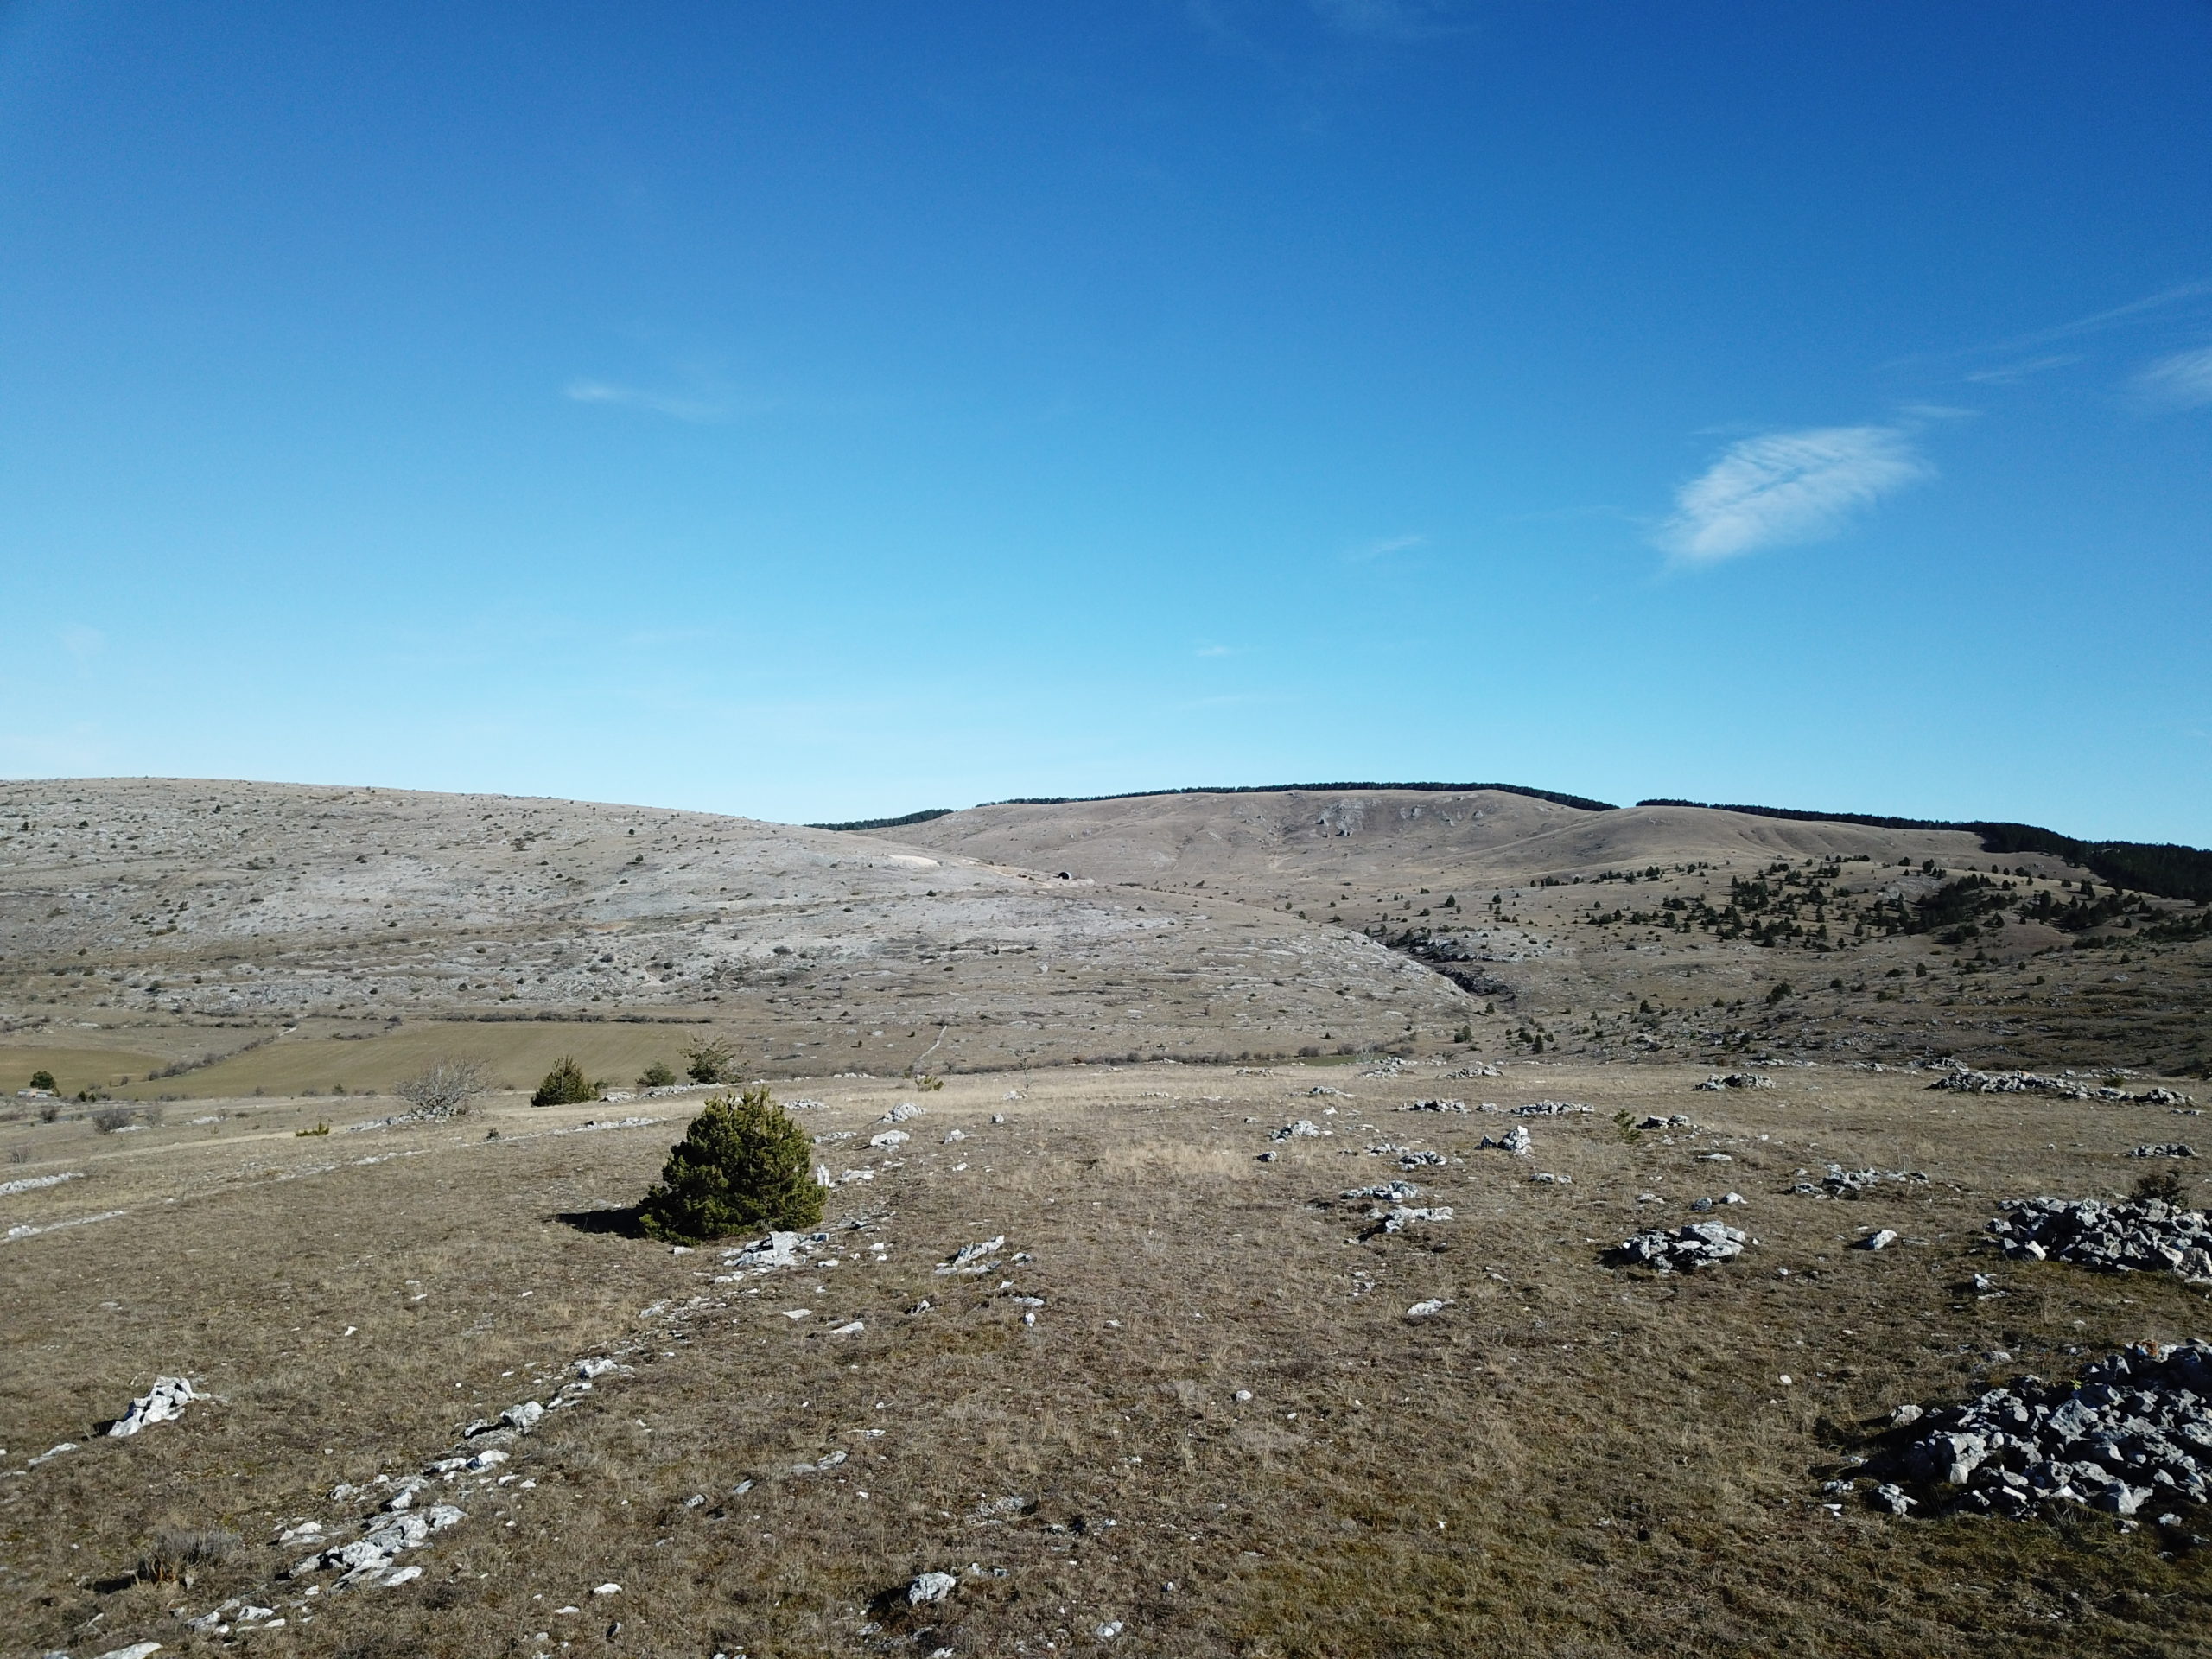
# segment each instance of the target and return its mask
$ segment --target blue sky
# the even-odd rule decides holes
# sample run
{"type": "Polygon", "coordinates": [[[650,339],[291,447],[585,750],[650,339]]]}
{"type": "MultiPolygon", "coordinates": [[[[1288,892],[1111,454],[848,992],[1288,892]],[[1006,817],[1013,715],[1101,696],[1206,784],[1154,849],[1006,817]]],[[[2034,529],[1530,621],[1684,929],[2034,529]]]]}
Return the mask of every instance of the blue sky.
{"type": "Polygon", "coordinates": [[[139,6],[79,0],[0,10],[0,773],[215,775],[600,798],[819,820],[1031,794],[1335,779],[1504,779],[1584,792],[2040,822],[2081,835],[2212,842],[2212,8],[2202,3],[1646,5],[1376,0],[1114,0],[1114,3],[139,6]]]}

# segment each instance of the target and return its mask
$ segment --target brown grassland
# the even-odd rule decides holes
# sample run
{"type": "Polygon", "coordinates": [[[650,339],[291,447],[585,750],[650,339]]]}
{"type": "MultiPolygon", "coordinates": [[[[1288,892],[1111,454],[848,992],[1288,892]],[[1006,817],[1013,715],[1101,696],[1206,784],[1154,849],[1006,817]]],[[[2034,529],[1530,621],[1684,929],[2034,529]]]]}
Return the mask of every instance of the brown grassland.
{"type": "Polygon", "coordinates": [[[1981,1227],[2005,1197],[2124,1192],[2134,1144],[2190,1137],[2165,1107],[1929,1093],[1925,1074],[1826,1065],[1778,1070],[1771,1093],[1693,1093],[1705,1065],[1515,1063],[1502,1077],[1446,1081],[1436,1060],[1386,1077],[1349,1067],[1087,1066],[956,1077],[930,1095],[896,1081],[810,1077],[784,1085],[831,1170],[874,1169],[831,1192],[825,1246],[809,1265],[730,1282],[717,1249],[675,1254],[624,1224],[690,1109],[683,1099],[535,1110],[509,1094],[453,1122],[359,1128],[394,1103],[270,1096],[171,1105],[161,1124],[103,1136],[81,1115],[0,1123],[1,1180],[79,1175],[4,1198],[0,1285],[9,1363],[0,1380],[0,1586],[10,1651],[92,1655],[149,1639],[168,1652],[373,1656],[981,1654],[2179,1654],[2212,1650],[2203,1554],[2159,1529],[2083,1512],[2052,1522],[1891,1518],[1817,1491],[1900,1402],[1955,1397],[2136,1340],[2203,1334],[2204,1293],[2172,1280],[2002,1262],[1981,1227]],[[580,1357],[623,1363],[512,1446],[505,1466],[432,1484],[467,1516],[410,1558],[424,1574],[389,1589],[279,1576],[308,1548],[271,1541],[305,1519],[342,1542],[383,1495],[330,1496],[448,1456],[469,1421],[553,1392],[580,1357]],[[1673,1280],[1601,1266],[1602,1249],[1732,1188],[1757,1244],[1731,1264],[1673,1280]],[[1408,1173],[1454,1220],[1375,1237],[1342,1191],[1402,1174],[1379,1142],[1437,1150],[1452,1161],[1408,1173]],[[1478,1149],[1510,1119],[1393,1110],[1436,1095],[1510,1106],[1543,1097],[1589,1103],[1591,1116],[1532,1121],[1533,1157],[1478,1149]],[[187,1587],[135,1573],[161,1529],[227,1529],[244,1542],[187,1587]],[[162,1374],[186,1374],[215,1398],[128,1440],[94,1433],[162,1374]],[[1832,1162],[1927,1172],[1854,1203],[1786,1196],[1797,1172],[1832,1162]],[[225,1638],[183,1623],[238,1595],[276,1611],[283,1626],[225,1638]],[[980,1278],[933,1270],[963,1244],[1003,1234],[1004,1252],[980,1278]],[[898,1100],[925,1103],[904,1147],[866,1146],[898,1100]],[[910,1608],[904,1586],[938,1568],[961,1580],[943,1604],[910,1608]],[[1698,1131],[1630,1133],[1621,1112],[1690,1116],[1698,1131]],[[1257,1155],[1295,1117],[1332,1131],[1257,1155]],[[1847,1248],[1878,1224],[1904,1236],[1879,1255],[1847,1248]],[[1976,1270],[2010,1294],[1977,1300],[1976,1270]]]}

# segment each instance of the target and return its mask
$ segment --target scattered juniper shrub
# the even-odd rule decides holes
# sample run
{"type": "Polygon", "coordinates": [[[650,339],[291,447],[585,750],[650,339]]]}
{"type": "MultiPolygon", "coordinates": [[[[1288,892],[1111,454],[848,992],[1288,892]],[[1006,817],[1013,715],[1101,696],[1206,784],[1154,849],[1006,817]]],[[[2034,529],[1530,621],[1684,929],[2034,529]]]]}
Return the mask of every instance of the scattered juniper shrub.
{"type": "Polygon", "coordinates": [[[2145,1173],[2133,1185],[2130,1196],[2137,1202],[2157,1200],[2177,1205],[2183,1204],[2186,1192],[2185,1186],[2177,1169],[2171,1165],[2145,1173]]]}
{"type": "Polygon", "coordinates": [[[50,1071],[41,1069],[34,1072],[29,1078],[28,1086],[34,1090],[40,1090],[53,1093],[59,1093],[59,1085],[50,1071]]]}
{"type": "Polygon", "coordinates": [[[573,1057],[564,1056],[559,1058],[531,1096],[531,1106],[541,1107],[580,1103],[596,1100],[599,1091],[584,1076],[573,1057]]]}
{"type": "Polygon", "coordinates": [[[766,1229],[804,1230],[820,1222],[824,1192],[812,1176],[810,1138],[772,1098],[766,1086],[754,1086],[734,1096],[725,1095],[709,1100],[691,1123],[683,1141],[672,1147],[659,1182],[648,1192],[639,1206],[639,1223],[649,1236],[674,1243],[694,1243],[766,1229]]]}
{"type": "Polygon", "coordinates": [[[731,1080],[735,1058],[733,1050],[721,1039],[709,1037],[700,1039],[689,1045],[684,1051],[687,1074],[694,1083],[712,1084],[731,1080]]]}
{"type": "Polygon", "coordinates": [[[677,1073],[664,1061],[656,1060],[648,1065],[637,1080],[637,1086],[641,1089],[671,1087],[678,1082],[677,1073]]]}

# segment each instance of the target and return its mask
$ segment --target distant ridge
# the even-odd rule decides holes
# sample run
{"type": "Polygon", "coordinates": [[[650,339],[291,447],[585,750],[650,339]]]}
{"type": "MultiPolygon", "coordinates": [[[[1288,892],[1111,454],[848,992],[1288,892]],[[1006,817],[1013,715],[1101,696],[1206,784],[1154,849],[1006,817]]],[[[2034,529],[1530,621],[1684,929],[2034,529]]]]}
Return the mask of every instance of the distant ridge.
{"type": "Polygon", "coordinates": [[[2115,885],[2171,899],[2212,902],[2212,851],[2174,843],[2088,842],[2036,826],[2016,823],[1936,821],[1845,812],[1828,812],[1655,798],[1638,801],[1637,805],[1688,807],[1793,821],[1852,823],[1876,828],[1968,832],[1979,836],[1985,851],[1995,854],[2032,852],[2061,857],[2115,885]]]}
{"type": "Polygon", "coordinates": [[[854,832],[862,832],[917,824],[951,815],[955,809],[926,809],[897,817],[836,823],[811,823],[803,827],[819,830],[854,832]]]}
{"type": "Polygon", "coordinates": [[[1352,791],[1389,791],[1449,793],[1483,791],[1503,792],[1539,799],[1585,810],[1606,811],[1619,810],[1612,804],[1562,792],[1499,783],[1384,782],[1334,782],[1269,785],[1198,786],[1071,798],[1015,798],[980,805],[1032,804],[1053,805],[1201,794],[1229,794],[1352,791]]]}

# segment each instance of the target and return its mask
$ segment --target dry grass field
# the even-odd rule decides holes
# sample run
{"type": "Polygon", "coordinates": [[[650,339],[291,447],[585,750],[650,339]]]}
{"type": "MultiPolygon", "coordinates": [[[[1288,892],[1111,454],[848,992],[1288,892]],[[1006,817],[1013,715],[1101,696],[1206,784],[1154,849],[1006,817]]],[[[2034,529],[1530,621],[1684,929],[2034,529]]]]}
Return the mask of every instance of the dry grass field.
{"type": "Polygon", "coordinates": [[[0,1284],[10,1363],[0,1380],[0,1581],[11,1650],[392,1656],[945,1654],[2181,1654],[2212,1650],[2203,1556],[2162,1529],[2082,1511],[2055,1522],[1894,1519],[1817,1491],[1899,1402],[1955,1397],[2025,1370],[2050,1376],[2122,1342],[2202,1333],[2204,1293],[2174,1281],[2001,1261],[1981,1227],[2005,1197],[2124,1192],[2134,1144],[2190,1136],[2167,1107],[1929,1093],[1925,1075],[1827,1065],[1777,1070],[1771,1092],[1695,1093],[1702,1066],[1512,1063],[1500,1077],[1447,1078],[1440,1060],[1379,1076],[1359,1065],[1074,1067],[952,1079],[933,1094],[891,1080],[803,1078],[779,1084],[835,1176],[823,1243],[804,1263],[756,1275],[631,1235],[625,1219],[687,1115],[683,1100],[534,1110],[507,1095],[451,1123],[369,1127],[392,1103],[264,1096],[170,1106],[160,1125],[102,1135],[79,1115],[0,1124],[7,1181],[73,1177],[0,1197],[0,1284]],[[340,1543],[408,1478],[461,1451],[467,1423],[556,1393],[594,1357],[618,1361],[481,1471],[431,1476],[421,1497],[467,1513],[411,1554],[412,1582],[339,1587],[331,1571],[283,1577],[314,1546],[272,1541],[309,1521],[340,1543]],[[1603,1248],[1733,1189],[1756,1244],[1728,1264],[1680,1279],[1603,1266],[1603,1248]],[[1529,1158],[1478,1147],[1515,1119],[1395,1109],[1436,1096],[1509,1107],[1543,1098],[1589,1103],[1590,1115],[1532,1120],[1529,1158]],[[1455,1218],[1382,1235],[1340,1192],[1402,1175],[1455,1218]],[[184,1586],[137,1572],[162,1529],[227,1530],[238,1545],[184,1586]],[[1834,1162],[1927,1173],[1853,1203],[1788,1196],[1797,1173],[1834,1162]],[[127,1440],[95,1432],[166,1373],[215,1396],[127,1440]],[[903,1146],[868,1147],[899,1101],[924,1104],[903,1146]],[[1003,1236],[981,1274],[937,1273],[962,1246],[1003,1236]],[[904,1587],[938,1569],[959,1580],[943,1602],[910,1607],[904,1587]],[[1696,1130],[1627,1132],[1615,1113],[1688,1116],[1696,1130]],[[1436,1152],[1448,1161],[1404,1172],[1380,1144],[1436,1152]],[[1903,1235],[1879,1255],[1847,1248],[1875,1225],[1903,1235]],[[228,1635],[188,1625],[231,1603],[228,1635]],[[1327,1134],[1270,1141],[1301,1117],[1327,1134]],[[2009,1294],[1970,1294],[1978,1270],[2009,1294]]]}

